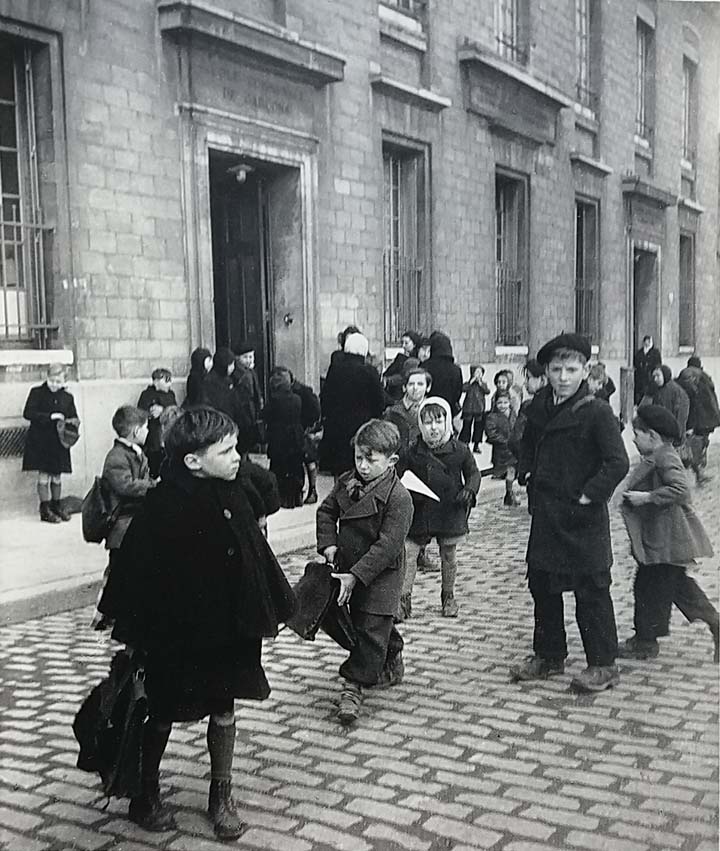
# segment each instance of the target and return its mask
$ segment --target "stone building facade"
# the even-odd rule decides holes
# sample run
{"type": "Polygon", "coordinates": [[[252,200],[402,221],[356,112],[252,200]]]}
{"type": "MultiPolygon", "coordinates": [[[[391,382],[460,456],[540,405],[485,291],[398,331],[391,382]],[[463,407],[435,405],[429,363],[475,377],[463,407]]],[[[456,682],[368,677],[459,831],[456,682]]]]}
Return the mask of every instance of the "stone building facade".
{"type": "Polygon", "coordinates": [[[652,333],[672,367],[697,349],[712,372],[720,362],[720,287],[718,281],[718,104],[720,12],[713,3],[650,0],[241,0],[0,0],[0,144],[3,223],[0,329],[0,443],[0,486],[4,503],[25,490],[11,446],[27,391],[50,361],[65,361],[84,425],[82,442],[73,450],[79,490],[97,470],[111,437],[109,422],[114,406],[135,400],[154,366],[167,366],[181,379],[192,348],[255,341],[261,372],[282,361],[317,388],[339,329],[352,322],[365,331],[378,358],[390,357],[405,326],[448,331],[460,363],[521,364],[545,338],[565,329],[586,331],[617,382],[642,334],[652,333]]]}

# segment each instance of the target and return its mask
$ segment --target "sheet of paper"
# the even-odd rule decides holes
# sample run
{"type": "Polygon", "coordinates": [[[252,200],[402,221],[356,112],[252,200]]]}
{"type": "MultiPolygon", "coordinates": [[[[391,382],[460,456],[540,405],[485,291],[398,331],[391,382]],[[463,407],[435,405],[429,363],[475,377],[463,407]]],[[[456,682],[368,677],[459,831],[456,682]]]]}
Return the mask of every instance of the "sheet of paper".
{"type": "Polygon", "coordinates": [[[401,477],[400,481],[406,489],[427,497],[439,502],[439,497],[416,475],[411,470],[406,470],[401,477]]]}

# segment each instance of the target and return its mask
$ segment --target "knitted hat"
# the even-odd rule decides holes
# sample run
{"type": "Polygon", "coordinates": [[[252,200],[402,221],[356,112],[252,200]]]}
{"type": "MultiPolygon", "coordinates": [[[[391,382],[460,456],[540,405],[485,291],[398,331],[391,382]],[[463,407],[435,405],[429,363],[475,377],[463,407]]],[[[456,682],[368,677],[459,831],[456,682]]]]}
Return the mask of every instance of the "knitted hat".
{"type": "Polygon", "coordinates": [[[369,349],[369,343],[366,337],[362,334],[358,332],[350,333],[345,339],[344,346],[344,351],[346,354],[359,355],[363,357],[367,356],[369,349]]]}
{"type": "Polygon", "coordinates": [[[675,441],[680,440],[680,432],[678,424],[674,416],[664,407],[657,405],[641,405],[637,410],[636,417],[647,429],[651,429],[660,435],[675,441]]]}

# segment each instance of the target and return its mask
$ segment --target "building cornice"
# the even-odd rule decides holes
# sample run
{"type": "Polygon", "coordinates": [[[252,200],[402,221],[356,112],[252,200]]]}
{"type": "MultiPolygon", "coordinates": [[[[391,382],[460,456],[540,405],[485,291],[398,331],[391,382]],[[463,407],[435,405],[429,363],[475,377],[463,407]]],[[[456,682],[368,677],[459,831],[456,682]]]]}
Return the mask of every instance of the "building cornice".
{"type": "Polygon", "coordinates": [[[642,198],[661,207],[675,206],[678,200],[677,195],[662,189],[634,174],[627,174],[622,176],[622,190],[623,194],[642,198]]]}
{"type": "Polygon", "coordinates": [[[448,98],[426,89],[412,86],[394,79],[383,73],[377,65],[371,64],[370,83],[373,90],[390,96],[396,99],[411,103],[432,112],[439,112],[451,106],[453,102],[448,98]]]}

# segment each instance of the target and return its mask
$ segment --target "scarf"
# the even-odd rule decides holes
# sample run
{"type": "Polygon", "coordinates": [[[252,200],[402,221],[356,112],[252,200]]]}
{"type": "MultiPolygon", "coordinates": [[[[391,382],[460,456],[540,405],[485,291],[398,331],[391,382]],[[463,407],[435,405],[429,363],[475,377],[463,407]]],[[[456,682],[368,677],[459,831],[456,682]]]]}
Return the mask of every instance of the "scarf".
{"type": "Polygon", "coordinates": [[[432,396],[423,400],[418,407],[418,423],[422,437],[427,446],[432,450],[439,448],[448,442],[453,435],[453,430],[451,410],[448,402],[443,398],[436,396],[432,396]],[[445,412],[445,429],[443,434],[439,440],[434,441],[430,438],[428,426],[422,420],[422,413],[425,407],[430,404],[436,405],[442,407],[445,412]]]}

